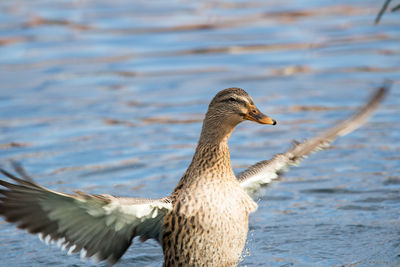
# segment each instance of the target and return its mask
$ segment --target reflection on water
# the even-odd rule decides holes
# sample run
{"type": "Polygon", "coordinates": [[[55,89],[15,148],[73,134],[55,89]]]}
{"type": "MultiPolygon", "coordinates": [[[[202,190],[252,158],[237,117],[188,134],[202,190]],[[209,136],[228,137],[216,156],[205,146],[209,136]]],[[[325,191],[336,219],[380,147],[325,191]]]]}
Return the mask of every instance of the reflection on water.
{"type": "MultiPolygon", "coordinates": [[[[365,127],[335,143],[331,149],[315,154],[265,189],[258,202],[259,210],[251,218],[251,226],[243,266],[346,266],[394,266],[400,264],[399,219],[400,198],[399,129],[398,123],[400,63],[400,31],[398,13],[386,15],[378,26],[373,26],[374,18],[382,3],[375,1],[233,1],[168,1],[26,1],[1,1],[0,28],[0,133],[0,163],[7,168],[9,159],[20,161],[37,181],[56,190],[69,192],[74,188],[91,192],[144,197],[159,197],[170,193],[190,161],[201,127],[201,120],[209,102],[217,91],[227,87],[238,86],[248,90],[261,110],[277,119],[278,127],[265,127],[248,123],[238,127],[230,141],[233,165],[238,171],[257,161],[265,159],[288,148],[291,140],[307,138],[348,115],[386,77],[394,80],[394,88],[381,109],[365,127]]],[[[38,239],[0,221],[1,262],[8,266],[87,266],[78,258],[42,245],[38,239]]],[[[156,266],[162,263],[162,251],[154,241],[141,244],[137,240],[121,261],[121,265],[156,266]]]]}

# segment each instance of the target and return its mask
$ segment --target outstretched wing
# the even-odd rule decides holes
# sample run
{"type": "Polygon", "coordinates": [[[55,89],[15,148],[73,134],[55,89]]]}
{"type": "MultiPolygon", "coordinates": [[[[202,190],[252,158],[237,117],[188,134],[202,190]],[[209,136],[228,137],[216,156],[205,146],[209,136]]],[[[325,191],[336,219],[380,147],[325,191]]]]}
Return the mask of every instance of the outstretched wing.
{"type": "Polygon", "coordinates": [[[110,195],[95,195],[78,192],[72,195],[56,192],[45,188],[33,182],[20,179],[1,169],[2,173],[16,182],[15,184],[0,180],[0,185],[4,187],[0,189],[0,214],[5,217],[6,221],[17,224],[18,228],[25,229],[30,233],[36,234],[47,243],[55,243],[70,253],[81,252],[81,256],[95,259],[99,261],[106,260],[111,264],[117,262],[131,244],[132,240],[135,236],[140,236],[142,241],[152,237],[160,242],[162,231],[162,222],[164,215],[173,208],[168,198],[156,200],[148,199],[114,197],[110,195]]]}
{"type": "Polygon", "coordinates": [[[257,191],[260,187],[269,183],[274,179],[278,178],[279,174],[292,165],[296,165],[302,159],[311,153],[326,148],[336,139],[353,131],[363,125],[366,120],[378,106],[388,92],[390,84],[386,83],[383,86],[376,90],[368,102],[363,106],[350,118],[329,129],[325,132],[313,138],[306,140],[301,143],[295,143],[291,149],[284,153],[276,155],[270,160],[261,161],[251,166],[243,172],[239,173],[237,177],[243,189],[250,194],[252,194],[257,191]]]}

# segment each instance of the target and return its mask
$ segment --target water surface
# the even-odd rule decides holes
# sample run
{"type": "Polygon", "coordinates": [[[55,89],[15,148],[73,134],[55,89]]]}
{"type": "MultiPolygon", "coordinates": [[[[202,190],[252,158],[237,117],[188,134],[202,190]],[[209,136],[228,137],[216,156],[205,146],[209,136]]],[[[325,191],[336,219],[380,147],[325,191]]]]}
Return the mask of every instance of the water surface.
{"type": "MultiPolygon", "coordinates": [[[[237,128],[230,140],[232,162],[236,172],[287,149],[293,139],[302,140],[316,134],[352,113],[386,77],[395,81],[392,91],[380,109],[363,128],[337,141],[329,150],[315,154],[265,189],[258,199],[259,209],[252,215],[247,245],[241,266],[394,266],[400,265],[400,145],[399,109],[400,105],[400,35],[399,14],[385,14],[380,24],[374,27],[373,21],[383,1],[167,1],[75,1],[22,0],[0,2],[0,164],[8,169],[10,159],[19,161],[40,184],[55,190],[66,192],[77,189],[89,192],[142,197],[161,197],[170,193],[190,162],[201,127],[201,121],[211,99],[219,90],[233,86],[242,87],[250,93],[261,110],[279,121],[276,127],[244,123],[237,128]]],[[[3,266],[88,266],[77,256],[67,256],[56,248],[43,245],[35,236],[31,236],[0,220],[1,251],[0,260],[3,266]]],[[[162,249],[154,242],[141,243],[137,240],[120,261],[120,266],[161,266],[162,249]]]]}

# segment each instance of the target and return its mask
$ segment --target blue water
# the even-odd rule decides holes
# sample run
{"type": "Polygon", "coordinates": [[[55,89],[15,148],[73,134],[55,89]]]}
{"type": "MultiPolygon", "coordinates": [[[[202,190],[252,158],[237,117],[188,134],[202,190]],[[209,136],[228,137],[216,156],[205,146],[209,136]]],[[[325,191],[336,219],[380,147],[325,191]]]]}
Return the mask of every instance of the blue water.
{"type": "MultiPolygon", "coordinates": [[[[379,24],[374,26],[373,21],[383,1],[197,1],[74,1],[1,1],[0,25],[0,165],[10,170],[9,159],[19,161],[39,183],[54,190],[70,192],[74,189],[95,193],[142,197],[161,197],[169,194],[190,162],[201,127],[201,121],[211,99],[219,90],[234,86],[244,88],[251,94],[259,109],[277,119],[278,125],[273,127],[244,123],[237,128],[230,140],[232,162],[236,172],[287,149],[293,139],[301,140],[312,136],[350,115],[386,77],[394,81],[392,91],[378,111],[363,128],[339,140],[328,150],[313,155],[264,189],[258,200],[259,210],[252,215],[247,246],[240,266],[400,266],[400,128],[399,123],[400,93],[400,13],[385,14],[379,24]]],[[[47,247],[36,238],[0,220],[0,266],[86,266],[91,263],[80,261],[79,256],[69,256],[53,247],[47,247]]],[[[141,243],[136,240],[118,266],[161,266],[162,249],[154,242],[141,243]]]]}

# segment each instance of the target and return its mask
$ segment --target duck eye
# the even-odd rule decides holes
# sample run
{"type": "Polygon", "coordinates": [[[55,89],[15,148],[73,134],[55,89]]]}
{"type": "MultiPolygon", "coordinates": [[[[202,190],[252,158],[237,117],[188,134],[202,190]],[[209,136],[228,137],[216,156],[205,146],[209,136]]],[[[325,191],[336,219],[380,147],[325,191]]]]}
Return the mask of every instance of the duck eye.
{"type": "Polygon", "coordinates": [[[219,101],[222,102],[237,102],[237,99],[233,98],[235,97],[230,97],[228,98],[227,98],[223,100],[219,101]]]}

